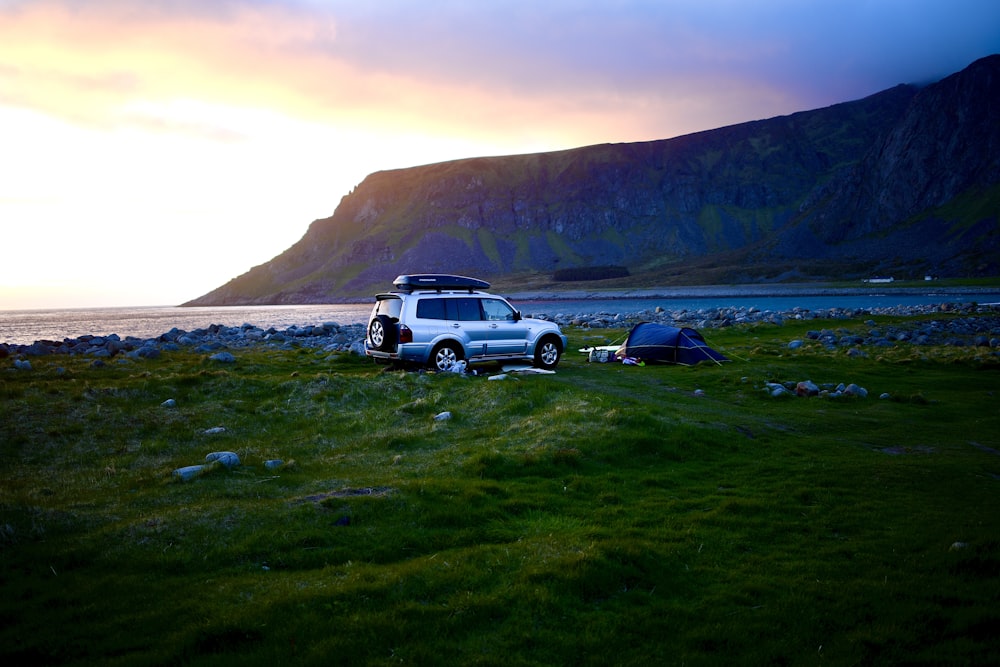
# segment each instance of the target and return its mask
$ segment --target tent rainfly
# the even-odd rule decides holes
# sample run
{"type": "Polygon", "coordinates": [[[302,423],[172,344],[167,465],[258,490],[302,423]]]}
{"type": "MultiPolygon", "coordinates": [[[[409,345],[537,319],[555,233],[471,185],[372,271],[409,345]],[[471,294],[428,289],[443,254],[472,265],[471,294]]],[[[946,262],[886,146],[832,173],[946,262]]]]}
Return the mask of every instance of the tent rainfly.
{"type": "Polygon", "coordinates": [[[643,322],[633,326],[623,347],[625,356],[638,358],[646,362],[655,362],[685,365],[694,365],[703,361],[711,361],[717,363],[729,361],[725,356],[709,347],[700,333],[690,328],[679,328],[651,322],[643,322]]]}

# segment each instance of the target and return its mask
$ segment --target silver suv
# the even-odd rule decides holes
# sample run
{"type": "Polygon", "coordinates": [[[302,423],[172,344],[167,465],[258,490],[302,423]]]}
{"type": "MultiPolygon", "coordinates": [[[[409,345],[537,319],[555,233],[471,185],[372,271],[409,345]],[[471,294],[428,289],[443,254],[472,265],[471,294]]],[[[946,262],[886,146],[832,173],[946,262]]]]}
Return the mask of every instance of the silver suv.
{"type": "Polygon", "coordinates": [[[489,283],[469,277],[436,274],[399,275],[393,283],[396,291],[378,294],[370,316],[365,344],[366,355],[382,361],[413,362],[442,371],[451,370],[454,364],[463,360],[468,364],[490,361],[527,360],[544,369],[552,369],[557,365],[567,344],[567,338],[554,323],[536,319],[525,319],[503,298],[481,291],[489,288],[489,283]]]}

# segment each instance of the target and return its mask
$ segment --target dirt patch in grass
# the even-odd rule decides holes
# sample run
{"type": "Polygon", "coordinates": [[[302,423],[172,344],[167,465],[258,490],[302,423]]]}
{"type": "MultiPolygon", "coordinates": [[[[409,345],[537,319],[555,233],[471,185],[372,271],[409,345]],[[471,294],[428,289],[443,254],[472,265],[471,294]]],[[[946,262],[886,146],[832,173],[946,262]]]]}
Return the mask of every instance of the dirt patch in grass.
{"type": "Polygon", "coordinates": [[[901,445],[880,448],[876,451],[886,454],[896,456],[900,455],[919,454],[929,454],[934,453],[935,449],[933,447],[925,446],[913,446],[913,447],[901,445]]]}
{"type": "Polygon", "coordinates": [[[321,503],[326,500],[334,498],[343,498],[363,496],[376,497],[385,497],[395,492],[395,489],[388,487],[368,487],[352,488],[348,487],[332,491],[309,495],[293,501],[292,505],[299,505],[307,503],[321,503]]]}

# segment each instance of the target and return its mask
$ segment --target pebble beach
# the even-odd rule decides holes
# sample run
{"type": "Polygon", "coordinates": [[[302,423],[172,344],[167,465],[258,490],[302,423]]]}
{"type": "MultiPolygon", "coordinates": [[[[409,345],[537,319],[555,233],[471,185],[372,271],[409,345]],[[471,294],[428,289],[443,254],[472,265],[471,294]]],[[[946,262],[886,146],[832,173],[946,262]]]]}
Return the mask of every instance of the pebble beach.
{"type": "MultiPolygon", "coordinates": [[[[814,310],[798,307],[783,312],[749,307],[728,307],[674,310],[667,307],[630,311],[627,300],[622,300],[623,310],[616,312],[572,312],[533,315],[564,326],[590,330],[627,329],[639,322],[652,321],[674,326],[706,330],[741,325],[764,325],[779,328],[790,320],[821,320],[826,327],[810,331],[809,337],[830,346],[853,347],[918,344],[972,345],[1000,349],[1000,305],[969,302],[870,308],[831,308],[814,310]],[[911,319],[880,329],[871,320],[868,335],[849,334],[830,326],[832,322],[862,319],[880,315],[904,316],[911,319]]],[[[185,349],[214,356],[229,350],[261,345],[282,348],[311,348],[323,353],[348,353],[364,355],[365,324],[327,322],[317,325],[262,328],[250,323],[235,326],[213,325],[188,331],[174,328],[152,337],[108,335],[85,335],[59,340],[41,340],[28,344],[0,343],[0,359],[9,357],[21,361],[51,355],[86,355],[98,360],[116,357],[126,359],[148,359],[173,350],[185,349]]]]}

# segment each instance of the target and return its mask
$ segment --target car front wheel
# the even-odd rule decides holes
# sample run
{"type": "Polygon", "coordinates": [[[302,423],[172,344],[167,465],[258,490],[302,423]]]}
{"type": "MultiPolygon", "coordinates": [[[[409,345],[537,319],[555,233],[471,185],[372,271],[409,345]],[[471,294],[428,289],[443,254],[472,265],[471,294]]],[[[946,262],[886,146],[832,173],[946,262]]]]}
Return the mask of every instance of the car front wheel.
{"type": "Polygon", "coordinates": [[[534,366],[548,370],[555,368],[560,360],[562,349],[561,343],[555,336],[545,336],[539,343],[536,349],[534,357],[534,366]]]}

